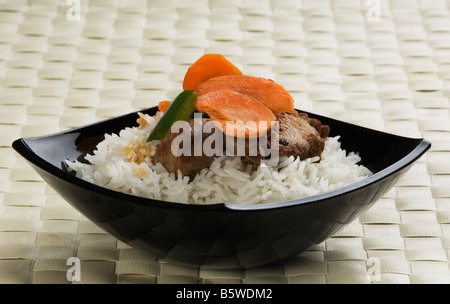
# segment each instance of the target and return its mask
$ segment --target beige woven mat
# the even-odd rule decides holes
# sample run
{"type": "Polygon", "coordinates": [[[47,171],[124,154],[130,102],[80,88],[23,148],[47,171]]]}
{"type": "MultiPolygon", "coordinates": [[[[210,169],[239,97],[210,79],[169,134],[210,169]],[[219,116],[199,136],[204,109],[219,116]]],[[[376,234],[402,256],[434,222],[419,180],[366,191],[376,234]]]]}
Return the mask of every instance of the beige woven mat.
{"type": "Polygon", "coordinates": [[[450,1],[314,0],[151,0],[147,1],[79,0],[0,0],[0,283],[68,283],[68,258],[75,257],[80,260],[82,280],[73,283],[394,283],[450,283],[449,259],[450,255],[450,1]],[[156,105],[159,100],[171,98],[180,91],[182,78],[188,65],[207,52],[221,52],[248,74],[275,79],[291,92],[299,108],[397,134],[431,139],[433,148],[371,210],[334,237],[283,263],[242,271],[208,271],[177,266],[145,256],[98,229],[51,190],[11,148],[12,141],[18,138],[43,135],[156,105]]]}

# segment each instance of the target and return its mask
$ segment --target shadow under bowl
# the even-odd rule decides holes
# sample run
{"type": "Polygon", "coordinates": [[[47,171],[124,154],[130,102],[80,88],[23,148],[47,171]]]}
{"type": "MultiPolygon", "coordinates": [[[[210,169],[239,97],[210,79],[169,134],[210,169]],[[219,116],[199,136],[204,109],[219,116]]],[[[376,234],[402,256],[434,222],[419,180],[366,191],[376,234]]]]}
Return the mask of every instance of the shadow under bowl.
{"type": "MultiPolygon", "coordinates": [[[[257,205],[238,205],[229,203],[210,205],[190,205],[143,198],[110,190],[85,181],[66,171],[63,165],[66,159],[73,161],[92,151],[105,134],[118,133],[122,128],[136,126],[137,112],[135,112],[71,130],[37,138],[21,138],[13,142],[13,148],[30,163],[31,167],[57,192],[71,205],[106,232],[134,248],[142,249],[154,257],[176,263],[220,269],[255,267],[283,260],[296,255],[325,240],[355,220],[394,186],[397,181],[432,145],[428,140],[403,137],[362,127],[307,112],[310,117],[319,119],[324,124],[330,126],[330,136],[340,136],[341,147],[347,151],[357,152],[361,157],[361,163],[375,174],[351,185],[323,194],[297,199],[257,205]]],[[[154,107],[139,112],[154,115],[158,109],[154,107]]]]}

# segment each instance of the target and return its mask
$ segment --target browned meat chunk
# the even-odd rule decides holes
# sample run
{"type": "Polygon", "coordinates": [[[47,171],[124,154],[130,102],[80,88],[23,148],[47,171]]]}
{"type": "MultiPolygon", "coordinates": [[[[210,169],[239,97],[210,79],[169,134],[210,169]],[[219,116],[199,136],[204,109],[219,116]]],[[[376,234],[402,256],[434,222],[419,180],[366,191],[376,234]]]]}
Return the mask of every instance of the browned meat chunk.
{"type": "MultiPolygon", "coordinates": [[[[168,172],[177,174],[179,170],[183,176],[188,176],[193,177],[203,169],[209,167],[216,156],[227,155],[231,154],[244,157],[242,159],[256,165],[260,164],[263,158],[258,152],[254,153],[248,151],[256,151],[260,144],[257,140],[251,143],[249,140],[244,140],[244,149],[238,151],[239,141],[235,138],[230,139],[226,136],[218,129],[213,130],[212,133],[206,133],[203,128],[204,124],[212,121],[204,118],[196,121],[192,119],[185,123],[189,130],[187,141],[191,143],[189,148],[185,150],[178,136],[187,130],[181,129],[177,132],[168,132],[159,145],[152,160],[155,164],[159,162],[165,167],[168,172]],[[205,154],[203,147],[206,139],[213,135],[222,139],[223,146],[216,149],[214,154],[209,153],[205,154]],[[173,143],[180,149],[188,152],[181,155],[175,155],[172,150],[173,143]],[[227,141],[235,142],[230,150],[227,141]],[[200,149],[196,150],[196,146],[196,142],[201,144],[200,149]],[[195,123],[199,124],[198,128],[199,132],[196,133],[195,123]],[[201,136],[201,142],[197,139],[201,136]],[[220,132],[220,134],[216,134],[213,132],[220,132]],[[198,136],[196,141],[194,136],[198,136]]],[[[270,147],[271,137],[271,132],[268,133],[268,137],[265,142],[269,149],[278,149],[279,156],[292,156],[304,159],[316,156],[321,156],[324,149],[325,139],[329,134],[329,127],[321,124],[320,120],[309,118],[307,114],[299,113],[281,113],[276,116],[279,123],[278,142],[278,147],[274,148],[270,147]]]]}
{"type": "MultiPolygon", "coordinates": [[[[277,147],[271,147],[272,139],[272,132],[268,133],[267,141],[270,149],[278,149],[279,156],[291,156],[298,157],[302,160],[316,156],[320,157],[324,149],[325,144],[325,140],[328,136],[330,130],[328,126],[324,125],[317,119],[309,118],[307,114],[303,113],[281,113],[276,116],[279,128],[278,131],[277,147]]],[[[263,156],[259,155],[253,156],[245,155],[245,160],[255,164],[260,164],[263,156]]]]}
{"type": "Polygon", "coordinates": [[[324,149],[325,139],[329,134],[329,127],[321,124],[319,120],[310,118],[304,113],[281,113],[276,116],[279,123],[279,156],[291,156],[300,157],[300,159],[304,159],[316,156],[321,156],[324,149]]]}
{"type": "MultiPolygon", "coordinates": [[[[173,142],[180,134],[187,130],[180,129],[179,132],[171,132],[170,130],[162,140],[158,147],[152,160],[154,164],[161,163],[166,169],[169,172],[177,174],[179,169],[183,176],[192,176],[198,173],[203,169],[209,167],[215,158],[208,156],[203,153],[203,149],[195,151],[195,146],[194,135],[197,135],[194,131],[194,119],[192,119],[187,122],[190,129],[190,141],[191,145],[189,153],[184,153],[178,156],[173,154],[172,147],[173,142]]],[[[201,142],[202,146],[206,138],[212,134],[210,133],[201,132],[202,140],[201,142]]],[[[182,141],[178,146],[181,152],[184,147],[182,141]]],[[[210,119],[203,119],[202,124],[203,124],[210,119]]]]}

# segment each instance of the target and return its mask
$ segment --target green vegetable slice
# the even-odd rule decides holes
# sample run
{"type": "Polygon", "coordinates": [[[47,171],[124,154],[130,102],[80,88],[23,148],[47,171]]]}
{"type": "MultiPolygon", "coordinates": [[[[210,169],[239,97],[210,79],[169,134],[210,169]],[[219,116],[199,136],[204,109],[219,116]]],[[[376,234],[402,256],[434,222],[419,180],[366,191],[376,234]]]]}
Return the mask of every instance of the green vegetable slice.
{"type": "Polygon", "coordinates": [[[190,119],[195,110],[195,103],[197,96],[196,92],[192,90],[185,90],[177,96],[163,115],[149,136],[148,141],[157,140],[164,138],[164,137],[172,125],[177,121],[186,121],[190,119]]]}

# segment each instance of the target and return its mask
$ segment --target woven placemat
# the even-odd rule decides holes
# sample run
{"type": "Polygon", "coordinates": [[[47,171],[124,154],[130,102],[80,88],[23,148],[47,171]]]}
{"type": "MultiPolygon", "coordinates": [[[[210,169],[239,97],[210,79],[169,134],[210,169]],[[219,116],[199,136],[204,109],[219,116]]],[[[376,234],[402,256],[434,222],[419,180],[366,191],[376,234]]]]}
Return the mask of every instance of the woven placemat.
{"type": "Polygon", "coordinates": [[[449,257],[450,253],[450,2],[442,0],[416,1],[348,0],[344,1],[292,0],[135,0],[131,1],[95,0],[54,1],[46,0],[1,0],[0,5],[0,283],[381,283],[450,283],[449,257]],[[432,140],[432,147],[392,189],[374,207],[345,229],[326,241],[285,262],[254,269],[234,271],[216,271],[183,267],[152,258],[129,247],[102,231],[76,211],[48,186],[10,146],[16,138],[40,136],[156,105],[158,101],[174,97],[181,90],[181,82],[188,66],[206,52],[222,53],[248,74],[274,79],[291,92],[298,108],[396,134],[432,140]],[[73,256],[80,261],[81,281],[67,279],[73,256]]]}

